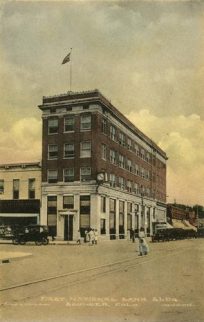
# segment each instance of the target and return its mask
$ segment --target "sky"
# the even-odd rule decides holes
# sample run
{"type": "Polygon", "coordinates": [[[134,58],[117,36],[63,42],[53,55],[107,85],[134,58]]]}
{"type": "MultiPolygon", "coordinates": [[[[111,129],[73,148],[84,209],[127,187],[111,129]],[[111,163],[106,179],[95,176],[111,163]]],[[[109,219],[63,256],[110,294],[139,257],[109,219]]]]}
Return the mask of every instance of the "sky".
{"type": "Polygon", "coordinates": [[[37,161],[41,160],[41,113],[38,106],[42,101],[42,96],[66,93],[70,89],[69,64],[61,65],[62,61],[72,47],[72,91],[80,91],[98,89],[107,98],[139,128],[162,148],[168,156],[167,169],[167,201],[191,205],[198,204],[204,205],[204,94],[204,1],[198,1],[90,1],[30,1],[3,1],[0,5],[0,154],[0,163],[7,163],[37,161]]]}

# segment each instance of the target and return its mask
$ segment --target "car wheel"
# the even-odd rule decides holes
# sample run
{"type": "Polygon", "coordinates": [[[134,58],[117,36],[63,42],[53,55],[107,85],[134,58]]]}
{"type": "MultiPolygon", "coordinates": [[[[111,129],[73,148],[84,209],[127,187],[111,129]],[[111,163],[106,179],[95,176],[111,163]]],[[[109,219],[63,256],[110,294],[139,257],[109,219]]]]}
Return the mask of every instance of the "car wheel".
{"type": "Polygon", "coordinates": [[[42,243],[43,245],[47,245],[49,242],[49,240],[48,239],[44,237],[43,239],[42,237],[42,243]]]}
{"type": "Polygon", "coordinates": [[[42,245],[42,241],[37,240],[36,242],[35,240],[35,244],[38,246],[42,245]]]}
{"type": "Polygon", "coordinates": [[[12,242],[14,245],[18,245],[19,244],[19,240],[16,238],[15,237],[12,241],[12,242]]]}
{"type": "Polygon", "coordinates": [[[26,243],[24,239],[20,239],[19,243],[20,241],[20,245],[24,245],[26,243]]]}

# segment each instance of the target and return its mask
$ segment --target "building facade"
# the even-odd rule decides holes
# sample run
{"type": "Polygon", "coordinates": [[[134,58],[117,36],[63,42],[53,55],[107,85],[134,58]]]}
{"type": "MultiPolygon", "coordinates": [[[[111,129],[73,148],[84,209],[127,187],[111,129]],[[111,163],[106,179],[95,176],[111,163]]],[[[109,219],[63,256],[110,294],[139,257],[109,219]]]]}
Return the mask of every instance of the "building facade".
{"type": "Polygon", "coordinates": [[[138,230],[143,225],[148,235],[152,234],[153,222],[166,222],[166,167],[167,155],[155,143],[137,128],[104,97],[98,90],[84,92],[70,92],[61,95],[44,97],[42,103],[39,107],[42,112],[43,129],[42,152],[42,196],[41,223],[49,226],[50,232],[60,239],[70,240],[75,239],[79,230],[83,237],[85,230],[91,227],[98,230],[100,238],[115,239],[120,238],[126,238],[130,229],[138,230]]]}
{"type": "Polygon", "coordinates": [[[183,205],[171,204],[167,204],[167,219],[168,223],[172,225],[173,227],[178,228],[188,229],[191,228],[195,230],[197,226],[197,215],[194,210],[190,207],[183,205]]]}
{"type": "Polygon", "coordinates": [[[34,162],[32,163],[2,164],[0,166],[0,225],[17,225],[15,224],[24,225],[31,224],[40,222],[40,210],[41,188],[41,164],[38,162],[34,162]]]}

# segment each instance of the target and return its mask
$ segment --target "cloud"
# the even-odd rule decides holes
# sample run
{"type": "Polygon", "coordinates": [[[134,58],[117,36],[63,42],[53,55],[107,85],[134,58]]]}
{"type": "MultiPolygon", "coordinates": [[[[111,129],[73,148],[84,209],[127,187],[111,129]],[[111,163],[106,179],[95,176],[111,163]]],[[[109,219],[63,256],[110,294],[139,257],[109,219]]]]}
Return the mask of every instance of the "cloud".
{"type": "Polygon", "coordinates": [[[167,176],[167,193],[171,201],[177,198],[177,202],[185,202],[187,199],[190,204],[199,203],[203,204],[204,187],[201,178],[204,177],[204,151],[203,147],[204,127],[204,122],[199,115],[193,114],[188,116],[180,115],[172,117],[167,116],[160,117],[153,115],[149,110],[145,109],[138,112],[132,112],[126,116],[140,129],[150,137],[166,152],[169,159],[167,162],[168,167],[167,176]]]}
{"type": "Polygon", "coordinates": [[[203,1],[89,1],[61,1],[57,2],[45,1],[9,1],[0,6],[0,32],[1,36],[0,47],[1,66],[0,71],[0,85],[1,97],[0,142],[1,160],[8,162],[25,159],[38,158],[41,154],[40,149],[41,113],[37,107],[41,103],[42,95],[53,95],[63,93],[69,90],[69,64],[61,66],[61,61],[72,46],[72,91],[81,91],[97,88],[123,113],[127,114],[144,132],[155,140],[169,155],[168,186],[171,195],[176,194],[181,198],[184,190],[186,200],[192,199],[188,193],[196,198],[197,190],[203,191],[200,178],[203,174],[203,143],[204,98],[203,94],[204,76],[204,30],[203,26],[204,6],[203,1]],[[191,189],[183,189],[187,179],[190,180],[191,189]],[[30,121],[33,128],[28,127],[30,121]]]}
{"type": "Polygon", "coordinates": [[[28,118],[24,118],[17,121],[10,128],[6,130],[0,130],[0,147],[1,163],[7,163],[40,161],[41,159],[41,121],[38,120],[32,117],[28,118]]]}

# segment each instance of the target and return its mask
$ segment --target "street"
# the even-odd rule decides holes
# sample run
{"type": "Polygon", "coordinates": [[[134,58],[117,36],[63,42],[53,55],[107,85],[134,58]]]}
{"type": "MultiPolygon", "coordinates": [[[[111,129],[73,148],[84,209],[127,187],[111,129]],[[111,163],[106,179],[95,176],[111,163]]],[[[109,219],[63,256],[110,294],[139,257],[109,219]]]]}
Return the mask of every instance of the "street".
{"type": "Polygon", "coordinates": [[[1,294],[1,321],[8,321],[92,321],[148,321],[152,322],[175,321],[195,322],[204,321],[204,306],[203,302],[204,294],[204,275],[203,271],[204,263],[204,239],[191,239],[161,243],[150,243],[150,252],[147,256],[138,257],[137,244],[124,240],[102,242],[95,246],[81,245],[63,245],[35,246],[31,244],[23,246],[17,246],[6,244],[0,244],[0,251],[32,253],[32,256],[24,257],[6,264],[1,264],[1,278],[0,282],[1,294]]]}

